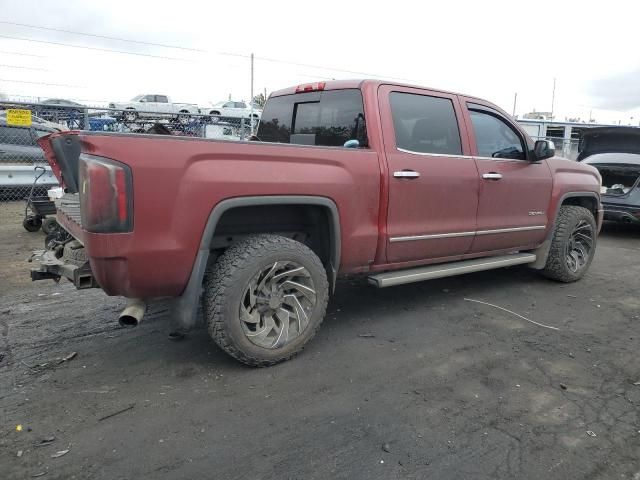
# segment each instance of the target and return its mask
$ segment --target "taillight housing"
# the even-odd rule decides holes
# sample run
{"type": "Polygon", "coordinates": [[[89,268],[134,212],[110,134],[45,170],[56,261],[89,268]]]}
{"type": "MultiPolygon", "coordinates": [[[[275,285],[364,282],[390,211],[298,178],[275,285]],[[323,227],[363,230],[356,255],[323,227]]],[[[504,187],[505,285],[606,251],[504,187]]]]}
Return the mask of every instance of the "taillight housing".
{"type": "Polygon", "coordinates": [[[129,232],[133,230],[133,194],[131,170],[127,165],[105,158],[82,154],[79,163],[79,191],[82,226],[84,230],[97,233],[116,233],[129,232]]]}

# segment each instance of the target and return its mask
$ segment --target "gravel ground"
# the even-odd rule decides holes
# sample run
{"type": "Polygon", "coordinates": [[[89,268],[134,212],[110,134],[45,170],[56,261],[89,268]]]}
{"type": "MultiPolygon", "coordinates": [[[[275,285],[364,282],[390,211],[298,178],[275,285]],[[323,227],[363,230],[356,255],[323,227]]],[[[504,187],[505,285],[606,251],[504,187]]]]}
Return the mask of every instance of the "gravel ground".
{"type": "Polygon", "coordinates": [[[590,273],[579,283],[564,285],[547,281],[525,268],[514,268],[380,290],[359,281],[344,282],[330,303],[327,318],[317,337],[298,358],[269,369],[252,369],[238,364],[214,346],[202,326],[178,343],[168,340],[168,311],[160,305],[153,306],[138,329],[119,329],[116,319],[125,302],[96,290],[77,291],[67,282],[29,281],[27,254],[43,245],[43,233],[28,233],[21,228],[21,204],[0,204],[0,476],[5,479],[25,479],[42,474],[44,479],[173,479],[196,478],[237,479],[515,479],[640,479],[640,233],[640,227],[605,225],[590,273]],[[539,327],[511,314],[464,298],[494,303],[558,330],[539,327]]]}

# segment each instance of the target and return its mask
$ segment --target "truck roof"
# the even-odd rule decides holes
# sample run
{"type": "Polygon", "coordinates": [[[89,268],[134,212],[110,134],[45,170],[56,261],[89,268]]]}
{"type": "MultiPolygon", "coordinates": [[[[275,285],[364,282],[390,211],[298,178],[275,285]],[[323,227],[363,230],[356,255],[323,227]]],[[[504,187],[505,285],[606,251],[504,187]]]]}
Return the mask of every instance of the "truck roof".
{"type": "MultiPolygon", "coordinates": [[[[321,82],[325,84],[324,90],[332,90],[356,88],[361,89],[365,87],[365,84],[368,87],[376,88],[381,85],[392,85],[401,87],[405,87],[428,90],[454,95],[463,95],[472,98],[476,98],[469,95],[438,89],[422,86],[399,82],[382,80],[368,79],[348,79],[346,80],[333,80],[321,82]]],[[[294,94],[299,85],[294,86],[275,91],[270,94],[274,97],[278,96],[294,94]]],[[[319,82],[310,82],[301,85],[311,85],[319,82]]]]}

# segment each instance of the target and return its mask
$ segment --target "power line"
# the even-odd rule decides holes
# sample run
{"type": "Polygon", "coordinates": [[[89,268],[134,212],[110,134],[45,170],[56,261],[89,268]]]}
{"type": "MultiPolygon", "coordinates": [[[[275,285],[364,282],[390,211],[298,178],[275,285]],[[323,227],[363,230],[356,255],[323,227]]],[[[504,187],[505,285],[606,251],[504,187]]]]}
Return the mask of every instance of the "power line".
{"type": "MultiPolygon", "coordinates": [[[[249,59],[251,55],[228,52],[215,52],[207,50],[168,44],[157,43],[123,38],[55,28],[5,21],[0,21],[0,24],[4,24],[49,31],[54,31],[62,33],[92,37],[158,47],[177,49],[201,53],[216,54],[226,56],[246,58],[249,59]]],[[[255,56],[255,58],[267,62],[291,65],[330,71],[340,72],[369,77],[376,77],[412,83],[413,80],[402,78],[337,68],[289,61],[271,58],[267,57],[255,56]]],[[[29,39],[22,37],[13,37],[0,35],[0,37],[11,38],[26,41],[45,43],[76,48],[80,48],[124,54],[143,56],[183,61],[190,61],[187,59],[154,55],[84,46],[39,40],[29,39]]]]}
{"type": "Polygon", "coordinates": [[[10,68],[21,69],[31,70],[38,71],[49,71],[49,70],[42,68],[34,67],[22,66],[14,65],[0,64],[0,67],[10,68]]]}
{"type": "Polygon", "coordinates": [[[0,50],[0,54],[7,54],[12,55],[27,56],[41,58],[45,58],[45,56],[32,54],[22,52],[4,51],[0,50]]]}
{"type": "Polygon", "coordinates": [[[96,47],[84,46],[59,42],[31,39],[22,37],[18,37],[6,35],[0,35],[1,38],[31,42],[55,45],[60,46],[106,52],[139,56],[182,61],[189,61],[188,59],[155,55],[133,52],[115,50],[96,47]]]}
{"type": "Polygon", "coordinates": [[[364,72],[341,69],[337,68],[320,66],[311,64],[300,63],[287,61],[263,57],[256,56],[255,58],[261,60],[274,63],[287,64],[291,65],[317,69],[323,70],[340,72],[353,74],[356,75],[361,75],[367,77],[374,77],[385,78],[393,80],[397,80],[405,82],[412,82],[412,80],[402,78],[392,77],[370,73],[364,72]]]}
{"type": "Polygon", "coordinates": [[[133,43],[137,44],[161,47],[206,53],[207,51],[205,50],[187,47],[165,44],[129,39],[122,38],[88,33],[54,28],[6,21],[0,21],[0,24],[10,25],[41,30],[44,30],[83,36],[133,43]]]}
{"type": "MultiPolygon", "coordinates": [[[[411,80],[402,78],[392,77],[370,73],[343,69],[331,67],[326,67],[317,65],[302,63],[288,61],[258,56],[253,57],[256,59],[274,63],[285,64],[323,70],[347,73],[369,77],[387,78],[393,80],[399,80],[405,82],[414,82],[411,80]]],[[[220,55],[223,55],[239,57],[250,58],[249,55],[226,52],[220,52],[220,55]]]]}
{"type": "Polygon", "coordinates": [[[85,86],[65,84],[61,84],[41,82],[26,81],[22,80],[17,80],[0,78],[0,82],[23,83],[38,85],[54,86],[61,87],[84,88],[88,88],[85,86]]]}

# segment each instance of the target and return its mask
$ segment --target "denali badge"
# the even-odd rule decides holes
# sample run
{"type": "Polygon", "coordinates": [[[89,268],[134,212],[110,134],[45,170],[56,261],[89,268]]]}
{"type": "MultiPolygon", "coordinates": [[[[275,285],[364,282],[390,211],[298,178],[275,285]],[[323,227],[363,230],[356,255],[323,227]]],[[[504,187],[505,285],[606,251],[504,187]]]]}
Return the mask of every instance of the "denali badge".
{"type": "Polygon", "coordinates": [[[542,211],[531,211],[527,213],[529,214],[527,215],[531,216],[544,215],[544,212],[542,211]]]}

